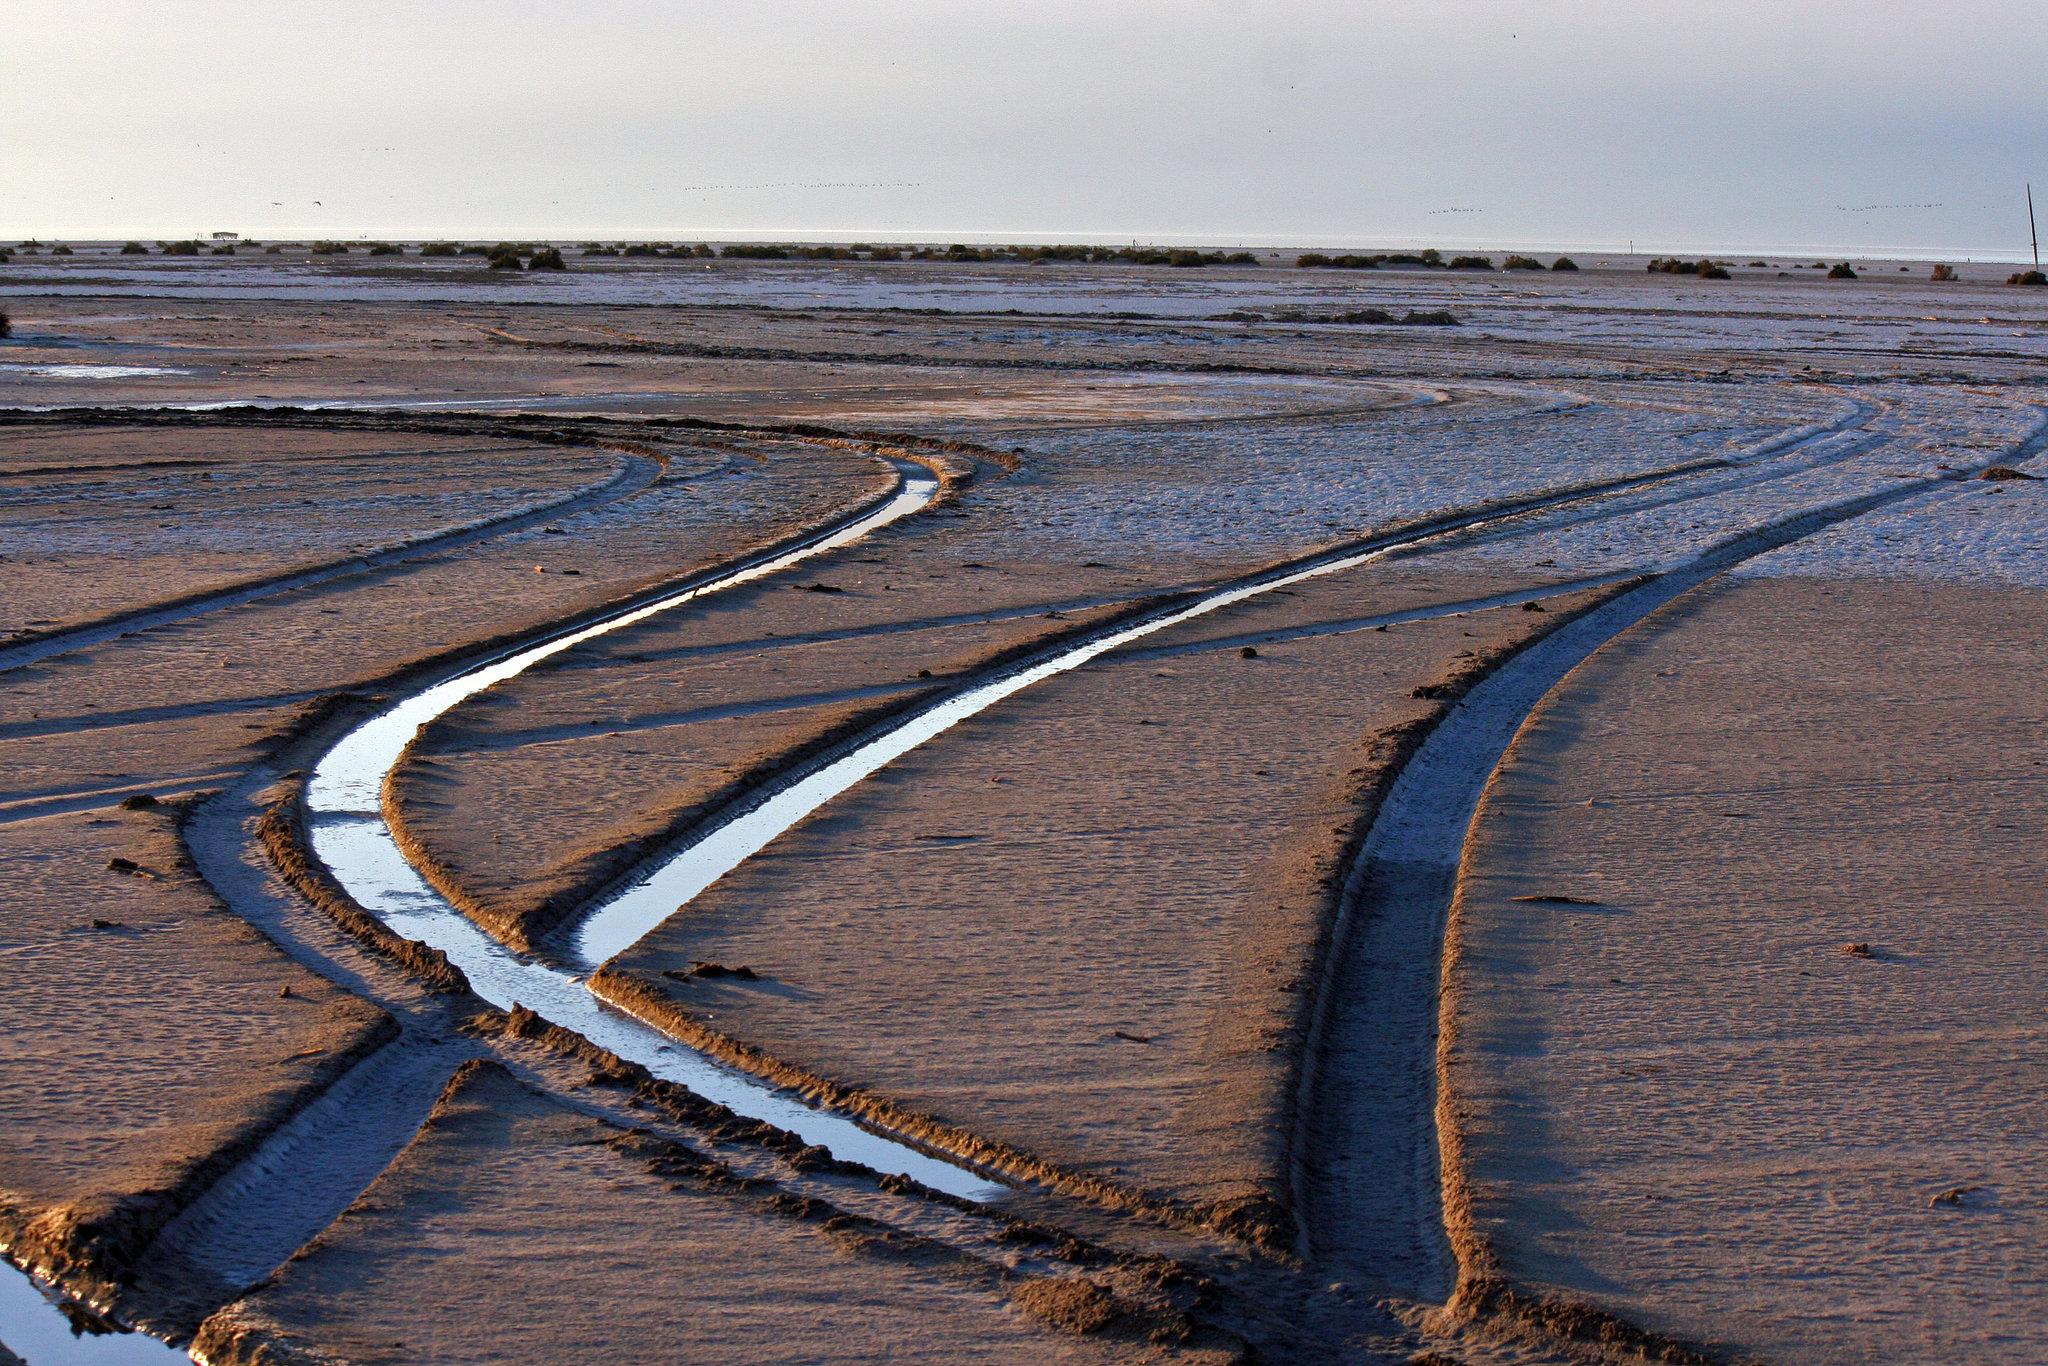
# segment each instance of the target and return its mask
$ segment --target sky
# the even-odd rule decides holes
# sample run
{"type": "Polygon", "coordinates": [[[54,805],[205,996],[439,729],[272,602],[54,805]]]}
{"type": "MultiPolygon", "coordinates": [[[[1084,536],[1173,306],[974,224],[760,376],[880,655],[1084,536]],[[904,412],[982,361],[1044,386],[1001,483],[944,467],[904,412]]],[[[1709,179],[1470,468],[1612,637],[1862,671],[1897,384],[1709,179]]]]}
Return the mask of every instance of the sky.
{"type": "Polygon", "coordinates": [[[166,239],[226,230],[273,241],[314,237],[1126,242],[1379,247],[1399,245],[1924,254],[2011,260],[2027,255],[2026,182],[2048,189],[2048,4],[2041,0],[1801,2],[1797,0],[1482,0],[1214,3],[1209,0],[716,0],[347,0],[0,0],[0,237],[166,239]]]}

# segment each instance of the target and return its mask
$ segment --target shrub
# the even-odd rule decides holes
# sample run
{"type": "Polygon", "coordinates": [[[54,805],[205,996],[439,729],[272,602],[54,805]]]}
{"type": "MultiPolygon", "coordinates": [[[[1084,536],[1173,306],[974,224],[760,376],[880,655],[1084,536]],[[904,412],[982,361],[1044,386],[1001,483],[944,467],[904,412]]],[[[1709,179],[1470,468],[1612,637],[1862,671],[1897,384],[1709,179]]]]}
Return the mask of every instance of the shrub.
{"type": "Polygon", "coordinates": [[[1566,256],[1561,256],[1551,265],[1550,270],[1558,272],[1575,272],[1580,269],[1573,260],[1566,256]]]}
{"type": "Polygon", "coordinates": [[[334,255],[347,254],[349,250],[348,245],[338,242],[322,240],[314,242],[309,249],[310,253],[316,255],[334,255]]]}
{"type": "Polygon", "coordinates": [[[0,338],[6,338],[11,336],[11,320],[4,310],[0,310],[0,338]]]}
{"type": "Polygon", "coordinates": [[[1406,325],[1457,326],[1459,321],[1449,310],[1440,310],[1427,312],[1412,310],[1399,321],[1406,325]]]}
{"type": "Polygon", "coordinates": [[[1844,262],[1836,265],[1827,271],[1827,279],[1846,279],[1853,280],[1859,278],[1856,272],[1848,263],[1844,262]]]}
{"type": "Polygon", "coordinates": [[[282,254],[283,247],[279,244],[273,244],[265,249],[265,254],[282,254]]]}
{"type": "Polygon", "coordinates": [[[774,260],[788,259],[790,253],[782,247],[766,245],[729,244],[721,249],[720,255],[726,258],[741,259],[774,260]]]}
{"type": "Polygon", "coordinates": [[[2038,269],[2033,269],[2024,272],[2012,274],[2007,281],[2009,285],[2032,286],[2041,286],[2048,285],[2048,276],[2038,269]]]}
{"type": "Polygon", "coordinates": [[[630,258],[656,257],[660,255],[660,251],[650,244],[640,243],[630,245],[624,248],[620,254],[625,257],[630,258]]]}
{"type": "Polygon", "coordinates": [[[236,248],[230,244],[223,244],[210,249],[210,255],[217,256],[236,256],[236,248]]]}
{"type": "Polygon", "coordinates": [[[694,246],[693,253],[697,258],[710,258],[715,256],[716,252],[708,244],[700,243],[694,246]]]}
{"type": "Polygon", "coordinates": [[[1477,270],[1492,271],[1494,267],[1490,258],[1483,256],[1459,256],[1451,259],[1447,268],[1455,270],[1477,270]]]}
{"type": "Polygon", "coordinates": [[[585,257],[617,257],[621,255],[620,250],[600,245],[591,245],[582,249],[581,255],[585,257]]]}
{"type": "Polygon", "coordinates": [[[1203,267],[1210,263],[1201,252],[1189,250],[1175,250],[1168,253],[1167,265],[1174,267],[1203,267]]]}
{"type": "Polygon", "coordinates": [[[1503,270],[1524,270],[1539,271],[1545,269],[1541,262],[1533,258],[1517,255],[1509,255],[1503,265],[1503,270]]]}
{"type": "Polygon", "coordinates": [[[521,251],[516,245],[502,242],[487,250],[488,268],[492,270],[518,270],[522,268],[521,251]]]}
{"type": "Polygon", "coordinates": [[[1932,269],[1930,279],[1937,282],[1951,282],[1958,280],[1958,275],[1952,266],[1945,264],[1935,264],[1932,269]]]}
{"type": "Polygon", "coordinates": [[[141,243],[134,241],[128,241],[120,249],[118,254],[127,255],[147,255],[147,250],[141,243]]]}
{"type": "Polygon", "coordinates": [[[892,248],[877,248],[870,251],[868,259],[872,261],[896,261],[902,259],[902,251],[892,248]]]}
{"type": "Polygon", "coordinates": [[[1696,262],[1685,261],[1681,258],[1658,259],[1650,260],[1646,268],[1649,273],[1683,274],[1697,275],[1703,278],[1720,279],[1731,279],[1724,265],[1706,257],[1696,262]]]}
{"type": "Polygon", "coordinates": [[[1762,260],[1754,260],[1747,264],[1749,268],[1769,268],[1769,263],[1762,260]]]}
{"type": "Polygon", "coordinates": [[[168,256],[183,256],[196,257],[200,250],[200,245],[196,240],[161,244],[161,253],[168,256]]]}
{"type": "Polygon", "coordinates": [[[403,246],[380,242],[371,244],[368,249],[368,254],[373,257],[388,256],[403,256],[403,246]]]}
{"type": "Polygon", "coordinates": [[[5,264],[11,261],[13,253],[8,249],[4,248],[0,248],[0,264],[5,264]]]}
{"type": "Polygon", "coordinates": [[[528,270],[544,270],[561,271],[566,270],[566,265],[559,248],[548,247],[534,252],[528,263],[528,270]]]}
{"type": "Polygon", "coordinates": [[[425,244],[420,248],[419,254],[423,257],[445,258],[457,256],[461,249],[459,244],[445,241],[425,244]]]}
{"type": "Polygon", "coordinates": [[[74,254],[74,250],[67,245],[60,244],[52,248],[52,255],[61,256],[69,256],[74,254]]]}

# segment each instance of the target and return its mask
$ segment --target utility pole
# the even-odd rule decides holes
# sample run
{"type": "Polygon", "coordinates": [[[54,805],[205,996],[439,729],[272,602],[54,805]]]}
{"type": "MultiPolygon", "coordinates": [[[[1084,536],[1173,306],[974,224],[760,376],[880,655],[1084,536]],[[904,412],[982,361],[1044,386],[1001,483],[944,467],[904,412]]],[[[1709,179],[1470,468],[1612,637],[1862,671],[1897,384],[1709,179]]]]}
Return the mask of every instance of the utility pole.
{"type": "Polygon", "coordinates": [[[2031,196],[2031,187],[2030,182],[2027,186],[2027,202],[2029,211],[2030,233],[2032,240],[2034,266],[2037,272],[2040,267],[2038,236],[2031,196]]]}

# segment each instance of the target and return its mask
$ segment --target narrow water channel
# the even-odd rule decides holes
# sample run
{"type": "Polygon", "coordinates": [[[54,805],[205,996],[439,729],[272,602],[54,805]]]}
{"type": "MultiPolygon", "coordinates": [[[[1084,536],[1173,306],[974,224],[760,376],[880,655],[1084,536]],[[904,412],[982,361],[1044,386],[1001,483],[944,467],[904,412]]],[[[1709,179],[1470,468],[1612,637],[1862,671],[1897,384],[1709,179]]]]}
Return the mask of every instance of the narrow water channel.
{"type": "Polygon", "coordinates": [[[775,1124],[834,1154],[969,1199],[989,1201],[1006,1188],[989,1176],[828,1111],[717,1062],[596,998],[583,983],[588,971],[635,943],[713,882],[832,797],[934,736],[1016,692],[1146,636],[1267,592],[1367,564],[1399,548],[1593,495],[1585,489],[1444,519],[1287,572],[1239,584],[1096,638],[937,703],[782,788],[684,849],[569,932],[579,970],[572,971],[511,952],[450,905],[403,857],[381,810],[382,784],[419,728],[459,702],[579,643],[728,587],[760,577],[859,538],[930,503],[938,485],[921,470],[905,470],[906,482],[892,501],[817,541],[601,622],[509,652],[410,696],[342,737],[315,765],[307,794],[312,849],[354,898],[398,933],[440,949],[464,972],[479,995],[503,1009],[518,1003],[614,1052],[739,1113],[775,1124]]]}

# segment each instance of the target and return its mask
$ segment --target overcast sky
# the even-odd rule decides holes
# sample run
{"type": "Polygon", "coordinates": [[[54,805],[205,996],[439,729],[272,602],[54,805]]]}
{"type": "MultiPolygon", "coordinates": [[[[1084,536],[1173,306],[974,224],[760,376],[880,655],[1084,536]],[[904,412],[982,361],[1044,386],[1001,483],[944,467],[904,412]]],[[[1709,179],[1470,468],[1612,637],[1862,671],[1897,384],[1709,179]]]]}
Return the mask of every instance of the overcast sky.
{"type": "Polygon", "coordinates": [[[960,239],[1591,247],[1928,250],[1981,257],[2027,251],[2023,182],[2048,182],[2048,4],[2041,0],[1861,1],[1521,0],[1210,3],[1206,0],[716,0],[344,0],[0,0],[0,234],[164,238],[226,229],[261,238],[370,236],[960,239]]]}

